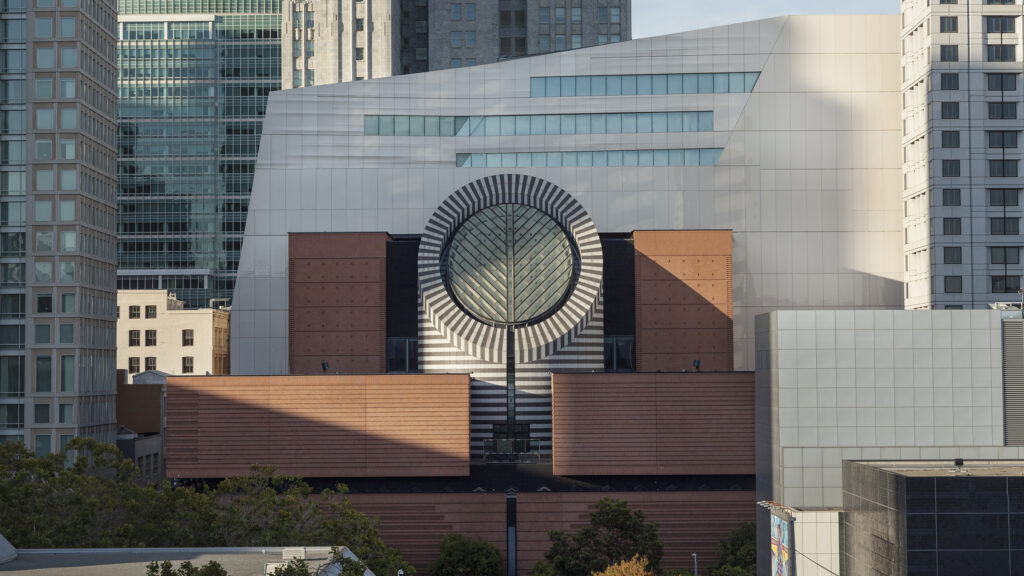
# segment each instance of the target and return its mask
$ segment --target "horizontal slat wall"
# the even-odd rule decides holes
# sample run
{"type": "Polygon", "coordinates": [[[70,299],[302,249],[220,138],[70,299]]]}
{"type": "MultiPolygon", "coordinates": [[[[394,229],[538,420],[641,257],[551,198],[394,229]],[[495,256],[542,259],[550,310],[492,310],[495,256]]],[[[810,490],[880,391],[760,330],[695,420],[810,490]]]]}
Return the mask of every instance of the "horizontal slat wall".
{"type": "Polygon", "coordinates": [[[604,497],[626,500],[632,508],[644,511],[646,519],[659,524],[659,535],[664,545],[664,554],[661,569],[692,568],[692,553],[697,553],[700,573],[705,574],[714,561],[718,542],[728,537],[741,522],[754,522],[756,507],[754,493],[749,491],[652,492],[519,493],[517,504],[517,576],[526,576],[550,547],[549,530],[565,530],[574,532],[589,523],[589,513],[594,503],[604,497]]]}
{"type": "Polygon", "coordinates": [[[350,494],[346,496],[356,510],[381,520],[381,535],[387,545],[399,548],[406,560],[413,564],[419,576],[427,575],[430,565],[437,557],[441,540],[447,533],[458,533],[471,538],[480,538],[496,546],[506,558],[506,499],[504,493],[475,493],[433,494],[350,494]]]}
{"type": "Polygon", "coordinates": [[[469,467],[469,377],[465,375],[391,375],[349,376],[303,376],[168,377],[166,413],[166,471],[169,478],[215,478],[248,473],[252,464],[271,464],[280,473],[308,477],[467,476],[469,467]]]}
{"type": "Polygon", "coordinates": [[[754,378],[752,373],[655,373],[553,374],[553,467],[556,475],[749,475],[755,473],[754,378]]]}

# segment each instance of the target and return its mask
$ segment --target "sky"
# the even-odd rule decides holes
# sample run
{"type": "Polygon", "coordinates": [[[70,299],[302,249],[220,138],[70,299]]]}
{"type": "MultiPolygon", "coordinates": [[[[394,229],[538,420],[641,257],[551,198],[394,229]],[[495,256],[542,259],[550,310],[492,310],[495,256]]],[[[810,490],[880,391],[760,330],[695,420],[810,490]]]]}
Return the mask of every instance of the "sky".
{"type": "Polygon", "coordinates": [[[632,0],[633,27],[632,38],[639,38],[662,35],[682,31],[790,14],[808,14],[899,13],[899,0],[632,0]]]}

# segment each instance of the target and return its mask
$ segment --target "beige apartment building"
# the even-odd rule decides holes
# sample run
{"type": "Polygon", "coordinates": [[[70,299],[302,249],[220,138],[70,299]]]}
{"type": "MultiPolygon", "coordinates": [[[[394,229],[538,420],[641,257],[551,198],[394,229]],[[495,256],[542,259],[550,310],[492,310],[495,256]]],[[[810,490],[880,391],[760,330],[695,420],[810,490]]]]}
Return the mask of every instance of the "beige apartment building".
{"type": "Polygon", "coordinates": [[[117,351],[117,368],[126,370],[129,375],[148,370],[157,370],[174,375],[229,374],[229,310],[212,308],[185,310],[183,301],[177,299],[174,294],[163,290],[120,290],[118,294],[117,351]]]}

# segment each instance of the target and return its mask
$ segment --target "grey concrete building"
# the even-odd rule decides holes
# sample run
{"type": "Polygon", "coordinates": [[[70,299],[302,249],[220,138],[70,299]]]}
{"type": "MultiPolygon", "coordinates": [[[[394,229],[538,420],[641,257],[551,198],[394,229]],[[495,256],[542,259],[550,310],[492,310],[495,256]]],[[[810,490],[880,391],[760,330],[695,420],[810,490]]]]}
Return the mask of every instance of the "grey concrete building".
{"type": "Polygon", "coordinates": [[[903,126],[904,173],[902,187],[906,234],[904,243],[907,308],[983,308],[992,301],[1016,301],[1021,276],[1019,223],[1021,215],[1019,167],[1022,152],[1018,142],[1021,127],[1021,19],[1024,9],[1021,3],[1008,0],[971,0],[947,1],[907,0],[902,2],[903,126]]]}
{"type": "Polygon", "coordinates": [[[512,58],[624,41],[631,38],[631,0],[506,0],[483,2],[472,1],[376,0],[288,0],[282,22],[282,81],[285,88],[302,87],[491,63],[512,58]]]}
{"type": "Polygon", "coordinates": [[[49,0],[4,0],[0,12],[0,441],[22,441],[39,455],[58,451],[78,434],[113,443],[115,431],[115,268],[116,256],[115,201],[116,179],[116,5],[113,1],[49,0]]]}

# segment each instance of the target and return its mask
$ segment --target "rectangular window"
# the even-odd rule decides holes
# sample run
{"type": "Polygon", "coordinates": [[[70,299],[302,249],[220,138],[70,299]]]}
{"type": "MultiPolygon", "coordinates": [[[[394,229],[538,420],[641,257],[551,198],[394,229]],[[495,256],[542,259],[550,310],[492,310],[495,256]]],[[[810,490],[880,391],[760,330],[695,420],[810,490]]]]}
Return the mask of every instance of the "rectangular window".
{"type": "Polygon", "coordinates": [[[1020,247],[990,247],[990,262],[993,264],[1020,264],[1020,247]]]}
{"type": "Polygon", "coordinates": [[[59,344],[74,344],[74,324],[66,324],[62,323],[59,327],[59,344]]]}
{"type": "Polygon", "coordinates": [[[945,188],[947,189],[943,189],[943,206],[961,206],[961,190],[959,189],[945,188]]]}
{"type": "Polygon", "coordinates": [[[61,355],[61,372],[60,376],[61,386],[61,392],[73,392],[75,389],[75,355],[61,355]]]}
{"type": "Polygon", "coordinates": [[[610,19],[611,23],[620,23],[621,19],[621,9],[618,7],[610,7],[610,19]]]}
{"type": "Polygon", "coordinates": [[[962,233],[961,224],[961,218],[943,218],[943,235],[959,235],[962,233]]]}
{"type": "Polygon", "coordinates": [[[157,346],[157,334],[156,330],[145,330],[145,346],[157,346]]]}
{"type": "Polygon", "coordinates": [[[989,173],[991,177],[1009,178],[1018,176],[1018,170],[1019,162],[1016,160],[989,160],[989,173]]]}
{"type": "Polygon", "coordinates": [[[1016,102],[989,102],[988,105],[989,119],[1017,119],[1017,106],[1016,102]]]}
{"type": "Polygon", "coordinates": [[[609,19],[609,12],[607,7],[598,7],[598,23],[608,23],[609,19]]]}
{"type": "Polygon", "coordinates": [[[986,56],[988,62],[1010,62],[1015,61],[1015,45],[990,45],[987,46],[986,56]]]}
{"type": "Polygon", "coordinates": [[[944,293],[962,293],[962,276],[944,276],[944,293]]]}
{"type": "Polygon", "coordinates": [[[74,404],[64,403],[59,404],[58,421],[59,424],[69,424],[73,423],[74,417],[74,404]]]}
{"type": "Polygon", "coordinates": [[[49,344],[51,340],[51,326],[48,324],[36,324],[34,332],[34,344],[49,344]]]}
{"type": "Polygon", "coordinates": [[[959,119],[960,103],[958,102],[941,102],[941,119],[959,119]]]}
{"type": "Polygon", "coordinates": [[[475,4],[471,3],[463,6],[465,20],[470,21],[475,20],[475,4]]]}
{"type": "Polygon", "coordinates": [[[182,374],[189,374],[193,373],[194,361],[193,357],[182,357],[182,374]]]}
{"type": "Polygon", "coordinates": [[[35,94],[37,99],[48,99],[53,97],[53,79],[35,79],[35,94]]]}
{"type": "MultiPolygon", "coordinates": [[[[364,31],[364,19],[360,18],[357,18],[355,23],[356,31],[364,31]]],[[[311,54],[307,54],[307,56],[309,55],[311,54]]]]}
{"type": "Polygon", "coordinates": [[[145,309],[145,318],[150,319],[155,319],[157,316],[157,307],[154,305],[147,305],[145,309]]]}
{"type": "Polygon", "coordinates": [[[959,90],[959,74],[953,73],[942,73],[940,76],[940,80],[941,90],[959,90]]]}
{"type": "Polygon", "coordinates": [[[156,370],[156,357],[145,357],[145,369],[148,371],[156,370]]]}
{"type": "Polygon", "coordinates": [[[62,293],[61,296],[61,313],[67,314],[71,313],[75,313],[76,309],[76,295],[73,293],[62,293]]]}
{"type": "Polygon", "coordinates": [[[942,177],[958,177],[961,175],[960,166],[960,160],[942,160],[942,177]]]}
{"type": "Polygon", "coordinates": [[[545,35],[541,35],[538,39],[538,47],[540,51],[551,51],[551,42],[550,36],[545,35]]]}
{"type": "Polygon", "coordinates": [[[78,50],[74,47],[61,47],[61,66],[64,68],[74,68],[78,67],[78,50]]]}
{"type": "Polygon", "coordinates": [[[53,295],[48,293],[46,294],[38,294],[36,301],[36,312],[42,314],[51,314],[53,311],[53,295]]]}
{"type": "Polygon", "coordinates": [[[582,47],[582,39],[581,35],[573,34],[575,35],[571,35],[571,45],[572,49],[578,49],[582,47]]]}
{"type": "Polygon", "coordinates": [[[958,18],[955,16],[941,16],[940,19],[940,33],[956,33],[958,30],[958,18]]]}
{"type": "Polygon", "coordinates": [[[35,436],[34,453],[36,457],[43,457],[48,455],[52,452],[51,435],[39,434],[35,436]]]}
{"type": "Polygon", "coordinates": [[[129,357],[128,368],[128,372],[132,374],[139,372],[140,362],[139,357],[129,357]]]}
{"type": "Polygon", "coordinates": [[[50,424],[50,404],[34,404],[34,424],[50,424]]]}
{"type": "Polygon", "coordinates": [[[1018,147],[1018,131],[988,131],[988,140],[989,148],[1014,149],[1018,147]]]}
{"type": "Polygon", "coordinates": [[[140,306],[129,306],[129,319],[136,319],[140,318],[140,306]]]}
{"type": "Polygon", "coordinates": [[[573,7],[571,10],[571,18],[572,22],[581,22],[582,18],[581,17],[581,7],[573,7]]]}
{"type": "Polygon", "coordinates": [[[48,393],[52,391],[52,358],[49,356],[36,356],[35,379],[35,388],[37,392],[44,393],[48,393]]]}
{"type": "Polygon", "coordinates": [[[194,342],[194,331],[191,329],[183,329],[182,332],[182,346],[185,347],[189,346],[193,346],[194,342]]]}
{"type": "Polygon", "coordinates": [[[1019,218],[1007,218],[999,217],[997,218],[990,218],[990,235],[1019,235],[1019,218]]]}
{"type": "Polygon", "coordinates": [[[944,247],[943,251],[944,257],[944,264],[962,264],[962,247],[944,247]]]}
{"type": "Polygon", "coordinates": [[[564,7],[555,7],[555,23],[564,23],[566,20],[566,11],[564,7]]]}
{"type": "Polygon", "coordinates": [[[35,31],[34,38],[52,38],[53,34],[53,22],[52,18],[36,17],[35,20],[35,31]]]}
{"type": "Polygon", "coordinates": [[[993,91],[1016,91],[1016,79],[1017,75],[1012,73],[993,73],[987,75],[988,90],[993,91]]]}
{"type": "Polygon", "coordinates": [[[550,7],[539,7],[539,19],[540,23],[550,23],[550,7]]]}
{"type": "Polygon", "coordinates": [[[62,17],[60,20],[60,38],[70,39],[75,37],[75,17],[62,17]]]}
{"type": "Polygon", "coordinates": [[[364,49],[361,47],[357,47],[355,51],[356,56],[356,60],[361,61],[364,59],[364,49]]]}
{"type": "Polygon", "coordinates": [[[566,40],[564,35],[555,35],[555,51],[561,51],[566,49],[566,40]]]}
{"type": "Polygon", "coordinates": [[[1018,206],[1019,189],[989,189],[989,202],[991,206],[1018,206]]]}
{"type": "Polygon", "coordinates": [[[941,142],[942,148],[960,148],[960,131],[941,131],[941,142]]]}
{"type": "Polygon", "coordinates": [[[992,293],[1017,293],[1020,288],[1020,276],[991,276],[992,288],[992,293]]]}
{"type": "Polygon", "coordinates": [[[129,330],[129,341],[128,345],[131,347],[136,347],[140,345],[140,330],[129,330]]]}
{"type": "Polygon", "coordinates": [[[986,33],[1013,33],[1015,30],[1015,17],[1011,16],[986,16],[985,21],[986,33]]]}
{"type": "Polygon", "coordinates": [[[471,48],[475,47],[475,31],[464,31],[464,46],[467,48],[471,48]]]}
{"type": "Polygon", "coordinates": [[[940,60],[944,62],[953,62],[958,61],[958,45],[940,45],[940,60]]]}

